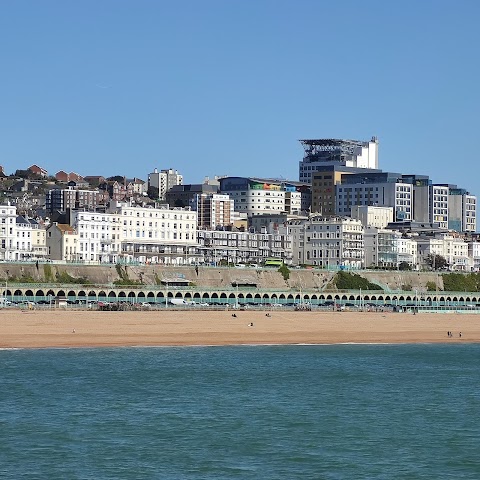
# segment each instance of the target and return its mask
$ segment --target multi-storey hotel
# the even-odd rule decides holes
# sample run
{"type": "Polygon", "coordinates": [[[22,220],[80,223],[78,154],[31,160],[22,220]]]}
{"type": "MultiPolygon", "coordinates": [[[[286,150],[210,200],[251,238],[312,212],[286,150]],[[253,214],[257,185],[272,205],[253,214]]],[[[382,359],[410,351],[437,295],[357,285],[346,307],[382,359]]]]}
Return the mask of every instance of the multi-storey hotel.
{"type": "Polygon", "coordinates": [[[312,217],[305,221],[293,221],[288,223],[292,237],[293,263],[313,265],[328,268],[341,268],[358,269],[364,267],[364,228],[360,221],[349,218],[333,217],[328,218],[320,217],[312,217]]]}
{"type": "Polygon", "coordinates": [[[121,206],[115,210],[121,223],[122,258],[126,261],[135,260],[146,262],[174,264],[195,263],[197,259],[195,254],[197,223],[197,214],[189,208],[185,209],[179,208],[146,208],[121,206]]]}
{"type": "Polygon", "coordinates": [[[234,207],[237,212],[245,213],[250,217],[257,215],[268,213],[280,213],[285,212],[289,214],[299,214],[303,211],[309,209],[311,198],[310,187],[300,182],[281,180],[244,177],[226,177],[220,179],[220,189],[221,193],[226,194],[234,201],[234,207]]]}

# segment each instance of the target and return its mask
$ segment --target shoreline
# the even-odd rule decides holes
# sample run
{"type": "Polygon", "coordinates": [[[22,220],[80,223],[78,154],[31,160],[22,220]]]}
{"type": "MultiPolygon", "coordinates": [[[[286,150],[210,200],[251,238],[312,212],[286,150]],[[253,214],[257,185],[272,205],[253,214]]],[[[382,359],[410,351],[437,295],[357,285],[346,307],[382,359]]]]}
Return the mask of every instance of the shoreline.
{"type": "Polygon", "coordinates": [[[23,311],[1,310],[0,315],[0,349],[135,347],[181,346],[266,345],[328,345],[351,344],[480,343],[480,315],[451,313],[433,314],[418,314],[370,312],[312,312],[276,311],[272,312],[258,311],[237,311],[234,318],[232,311],[160,311],[118,312],[43,310],[23,311]],[[453,337],[446,336],[449,331],[453,332],[453,337]]]}

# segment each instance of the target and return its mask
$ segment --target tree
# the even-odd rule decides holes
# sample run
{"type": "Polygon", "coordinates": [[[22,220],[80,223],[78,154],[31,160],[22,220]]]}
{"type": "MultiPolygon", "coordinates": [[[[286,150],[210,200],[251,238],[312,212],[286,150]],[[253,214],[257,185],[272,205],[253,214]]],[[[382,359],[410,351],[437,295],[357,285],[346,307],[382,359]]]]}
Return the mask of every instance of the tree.
{"type": "Polygon", "coordinates": [[[13,175],[16,177],[32,179],[32,176],[36,176],[29,170],[19,170],[17,169],[13,175]]]}
{"type": "Polygon", "coordinates": [[[288,280],[290,275],[290,271],[287,265],[283,264],[282,265],[278,270],[282,275],[285,281],[287,281],[288,280]]]}
{"type": "Polygon", "coordinates": [[[159,188],[154,186],[149,186],[147,191],[147,195],[150,199],[155,200],[157,200],[159,197],[159,188]]]}
{"type": "Polygon", "coordinates": [[[125,181],[125,177],[124,176],[116,175],[114,176],[109,177],[105,180],[110,181],[117,181],[119,183],[123,183],[125,181]]]}
{"type": "Polygon", "coordinates": [[[446,259],[442,255],[432,254],[428,254],[426,258],[426,264],[433,270],[443,270],[447,269],[448,265],[449,265],[446,259]]]}
{"type": "Polygon", "coordinates": [[[403,261],[399,263],[399,270],[404,271],[412,270],[412,266],[407,262],[403,261]]]}

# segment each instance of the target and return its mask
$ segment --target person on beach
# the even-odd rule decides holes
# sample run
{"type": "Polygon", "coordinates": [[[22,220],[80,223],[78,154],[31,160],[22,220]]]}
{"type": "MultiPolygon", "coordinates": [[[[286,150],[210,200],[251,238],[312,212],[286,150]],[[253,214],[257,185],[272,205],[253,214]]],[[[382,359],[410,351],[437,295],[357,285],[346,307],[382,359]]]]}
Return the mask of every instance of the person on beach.
{"type": "Polygon", "coordinates": [[[459,333],[459,338],[463,337],[462,336],[462,334],[460,331],[459,333]]]}

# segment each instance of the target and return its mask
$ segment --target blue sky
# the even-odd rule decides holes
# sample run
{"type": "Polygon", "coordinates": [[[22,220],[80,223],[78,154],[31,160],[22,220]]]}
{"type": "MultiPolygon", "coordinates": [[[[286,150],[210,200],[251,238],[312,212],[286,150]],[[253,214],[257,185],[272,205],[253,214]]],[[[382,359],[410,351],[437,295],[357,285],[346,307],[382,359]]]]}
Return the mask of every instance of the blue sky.
{"type": "Polygon", "coordinates": [[[298,178],[298,163],[303,153],[298,138],[347,138],[367,140],[376,135],[380,142],[380,168],[393,172],[427,174],[437,183],[455,183],[480,196],[478,157],[480,2],[473,0],[338,1],[280,0],[125,1],[121,0],[43,1],[6,0],[0,3],[0,163],[8,173],[35,163],[53,173],[62,169],[86,175],[124,175],[145,178],[155,168],[176,168],[184,175],[186,183],[200,183],[206,175],[239,175],[298,178]]]}

